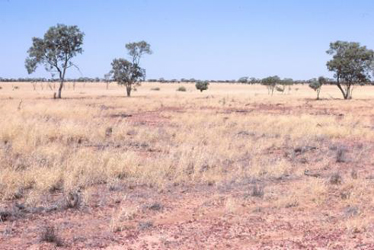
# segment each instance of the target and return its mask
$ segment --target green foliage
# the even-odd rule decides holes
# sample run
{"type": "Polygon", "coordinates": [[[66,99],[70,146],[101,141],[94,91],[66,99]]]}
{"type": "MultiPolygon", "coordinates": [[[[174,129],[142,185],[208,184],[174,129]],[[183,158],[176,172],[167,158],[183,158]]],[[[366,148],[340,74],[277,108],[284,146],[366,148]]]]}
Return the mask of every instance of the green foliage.
{"type": "Polygon", "coordinates": [[[203,91],[208,89],[209,83],[208,81],[197,81],[195,85],[196,89],[200,90],[200,92],[204,92],[203,91]]]}
{"type": "Polygon", "coordinates": [[[336,79],[336,84],[342,93],[344,99],[351,99],[354,84],[367,84],[370,80],[370,74],[372,73],[374,58],[374,51],[366,48],[366,46],[361,46],[359,43],[353,42],[336,41],[338,42],[330,43],[330,48],[327,52],[328,54],[333,56],[332,60],[327,62],[327,67],[329,71],[335,72],[334,76],[336,79]]]}
{"type": "Polygon", "coordinates": [[[126,59],[121,58],[119,59],[114,59],[111,65],[112,65],[112,69],[111,71],[113,79],[120,85],[125,85],[126,87],[127,92],[127,96],[131,96],[131,91],[134,87],[139,85],[139,82],[145,79],[145,70],[141,68],[136,64],[134,64],[126,60],[126,59]]]}
{"type": "Polygon", "coordinates": [[[292,78],[284,78],[281,82],[281,84],[285,86],[289,86],[294,84],[294,82],[292,78]]]}
{"type": "Polygon", "coordinates": [[[144,41],[140,41],[142,42],[138,42],[130,43],[126,44],[126,47],[131,58],[131,62],[125,59],[121,58],[113,60],[112,64],[112,69],[110,73],[115,81],[120,85],[125,85],[127,94],[129,98],[131,95],[131,91],[136,89],[136,86],[139,86],[141,81],[144,81],[146,74],[145,69],[141,68],[139,65],[141,57],[145,54],[151,54],[150,45],[144,41]]]}
{"type": "Polygon", "coordinates": [[[179,86],[181,87],[178,87],[176,91],[185,92],[188,90],[183,86],[179,86]]]}
{"type": "Polygon", "coordinates": [[[37,38],[35,37],[32,39],[33,43],[28,52],[28,56],[25,61],[25,66],[29,74],[34,72],[39,64],[44,65],[45,69],[50,72],[57,71],[60,81],[60,86],[58,94],[58,98],[61,98],[61,92],[64,82],[67,69],[75,65],[72,63],[71,59],[77,55],[83,52],[82,48],[84,35],[77,26],[68,26],[61,24],[59,24],[48,29],[43,38],[37,38]]]}
{"type": "Polygon", "coordinates": [[[313,90],[317,92],[317,100],[319,100],[319,97],[322,86],[327,83],[327,82],[326,78],[325,78],[321,76],[318,79],[314,78],[310,80],[309,87],[313,89],[313,90]]]}
{"type": "Polygon", "coordinates": [[[128,53],[132,59],[132,63],[135,64],[139,65],[141,57],[145,54],[151,54],[153,53],[150,48],[150,44],[144,41],[139,41],[141,42],[135,42],[126,44],[126,48],[128,51],[128,53]]]}
{"type": "Polygon", "coordinates": [[[248,77],[242,77],[238,79],[238,83],[248,83],[248,77]]]}
{"type": "Polygon", "coordinates": [[[252,77],[249,79],[249,83],[253,84],[258,83],[260,83],[262,81],[259,79],[254,78],[256,77],[252,77]]]}
{"type": "Polygon", "coordinates": [[[314,78],[310,80],[309,87],[316,91],[317,90],[320,88],[321,88],[321,86],[319,82],[318,82],[316,78],[314,78]]]}
{"type": "Polygon", "coordinates": [[[266,86],[268,90],[268,94],[272,94],[273,95],[274,90],[277,84],[281,82],[281,79],[277,76],[272,76],[265,78],[261,80],[261,84],[266,86]]]}
{"type": "Polygon", "coordinates": [[[276,91],[284,93],[283,92],[285,91],[285,87],[284,86],[280,87],[281,86],[277,86],[275,87],[276,91]]]}

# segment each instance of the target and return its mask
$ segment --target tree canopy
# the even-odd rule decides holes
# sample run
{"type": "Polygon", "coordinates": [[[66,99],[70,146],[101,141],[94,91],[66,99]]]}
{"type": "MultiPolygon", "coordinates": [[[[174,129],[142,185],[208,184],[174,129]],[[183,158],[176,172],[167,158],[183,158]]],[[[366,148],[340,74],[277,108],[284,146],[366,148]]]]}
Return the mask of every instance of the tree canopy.
{"type": "Polygon", "coordinates": [[[141,42],[134,42],[126,44],[126,48],[128,51],[128,53],[132,59],[132,63],[135,64],[139,65],[141,57],[145,54],[151,54],[153,53],[150,48],[150,44],[144,41],[139,41],[141,42]]]}
{"type": "Polygon", "coordinates": [[[197,81],[195,85],[196,89],[200,90],[200,92],[204,92],[203,91],[208,89],[209,83],[208,81],[197,81]]]}
{"type": "Polygon", "coordinates": [[[34,72],[39,64],[43,64],[46,70],[52,73],[58,73],[60,81],[60,86],[57,94],[57,98],[61,98],[61,94],[66,74],[66,70],[71,67],[76,66],[70,59],[83,52],[82,46],[83,44],[84,33],[80,31],[77,26],[69,26],[62,24],[57,24],[57,25],[49,28],[43,38],[32,38],[32,45],[28,51],[28,56],[25,61],[25,66],[29,74],[34,72]]]}
{"type": "Polygon", "coordinates": [[[314,78],[310,80],[309,87],[313,89],[315,92],[316,90],[317,96],[317,100],[319,100],[320,92],[323,85],[327,83],[327,79],[325,77],[321,76],[318,79],[314,78]]]}
{"type": "Polygon", "coordinates": [[[277,76],[269,76],[271,77],[267,77],[261,80],[261,84],[266,86],[268,90],[268,94],[273,94],[275,88],[277,84],[281,82],[281,79],[277,76]]]}
{"type": "Polygon", "coordinates": [[[329,71],[335,72],[334,76],[336,79],[336,84],[345,99],[351,99],[352,97],[353,86],[356,84],[366,84],[370,81],[373,68],[374,56],[373,50],[367,49],[366,46],[362,46],[356,42],[351,42],[337,41],[330,44],[330,49],[326,52],[334,58],[327,62],[327,67],[329,71]]]}
{"type": "Polygon", "coordinates": [[[125,85],[126,87],[127,97],[131,96],[131,92],[133,88],[140,85],[140,81],[144,81],[145,79],[146,73],[145,69],[141,68],[139,64],[141,57],[145,54],[151,54],[152,52],[149,44],[144,41],[140,41],[142,42],[138,42],[130,43],[126,44],[126,47],[131,58],[131,62],[125,59],[121,58],[113,60],[112,65],[111,75],[112,75],[114,80],[121,85],[125,85]]]}

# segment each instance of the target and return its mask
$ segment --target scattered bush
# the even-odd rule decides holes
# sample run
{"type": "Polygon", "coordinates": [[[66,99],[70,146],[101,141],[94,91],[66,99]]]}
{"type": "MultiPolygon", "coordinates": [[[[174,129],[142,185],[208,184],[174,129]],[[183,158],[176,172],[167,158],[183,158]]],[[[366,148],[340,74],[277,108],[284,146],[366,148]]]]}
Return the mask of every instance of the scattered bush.
{"type": "Polygon", "coordinates": [[[57,247],[58,246],[63,246],[63,243],[59,236],[58,236],[56,231],[54,227],[52,226],[46,226],[46,227],[42,229],[40,237],[40,241],[42,242],[55,243],[57,247]]]}
{"type": "Polygon", "coordinates": [[[151,88],[152,91],[160,91],[160,88],[158,87],[154,87],[156,88],[151,88]]]}
{"type": "Polygon", "coordinates": [[[209,82],[207,81],[197,81],[195,85],[196,89],[200,90],[200,92],[204,92],[203,91],[208,89],[209,82]]]}
{"type": "Polygon", "coordinates": [[[181,87],[178,87],[176,91],[185,92],[188,90],[183,86],[179,86],[181,87]]]}

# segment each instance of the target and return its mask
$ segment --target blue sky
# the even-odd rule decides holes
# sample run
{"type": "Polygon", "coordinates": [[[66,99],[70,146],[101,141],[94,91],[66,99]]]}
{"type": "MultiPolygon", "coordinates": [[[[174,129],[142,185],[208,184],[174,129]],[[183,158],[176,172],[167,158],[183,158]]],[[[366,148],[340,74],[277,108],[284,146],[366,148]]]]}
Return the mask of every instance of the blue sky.
{"type": "MultiPolygon", "coordinates": [[[[160,78],[237,79],[242,76],[256,77],[260,78],[272,75],[297,79],[307,79],[321,75],[332,76],[326,69],[326,61],[330,58],[325,52],[333,40],[356,41],[374,50],[374,1],[364,0],[246,0],[124,0],[0,0],[0,77],[28,77],[24,64],[32,37],[42,37],[49,27],[61,23],[69,25],[78,25],[85,34],[84,53],[73,60],[81,68],[81,73],[72,68],[68,73],[68,77],[101,77],[110,70],[110,64],[113,58],[128,56],[124,44],[134,41],[145,40],[150,43],[154,53],[142,59],[142,66],[147,69],[147,78],[160,78]]],[[[50,77],[41,66],[31,77],[50,77]]]]}

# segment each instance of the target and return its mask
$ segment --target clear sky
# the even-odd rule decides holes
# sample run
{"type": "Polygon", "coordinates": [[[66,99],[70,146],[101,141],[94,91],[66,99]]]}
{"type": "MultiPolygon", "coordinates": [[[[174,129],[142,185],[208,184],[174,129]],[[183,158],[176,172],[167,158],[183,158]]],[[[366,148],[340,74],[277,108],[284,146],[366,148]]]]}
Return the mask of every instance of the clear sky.
{"type": "MultiPolygon", "coordinates": [[[[242,76],[256,77],[260,78],[272,75],[297,79],[307,79],[321,75],[332,76],[326,69],[326,61],[330,58],[325,52],[333,40],[356,41],[374,50],[374,1],[368,0],[208,0],[27,0],[0,0],[0,77],[29,77],[23,64],[33,37],[42,37],[49,27],[61,23],[69,25],[77,25],[85,33],[84,53],[73,60],[81,68],[81,73],[71,68],[66,77],[101,77],[110,70],[110,64],[113,58],[128,56],[124,45],[129,42],[143,40],[149,42],[154,53],[142,59],[142,65],[147,71],[147,78],[163,78],[236,79],[242,76]]],[[[41,66],[31,77],[50,77],[41,66]]]]}

